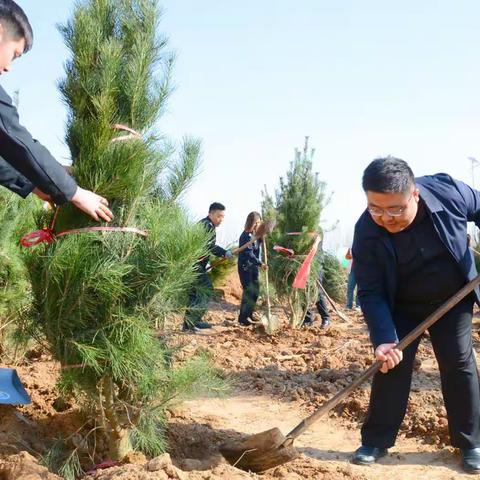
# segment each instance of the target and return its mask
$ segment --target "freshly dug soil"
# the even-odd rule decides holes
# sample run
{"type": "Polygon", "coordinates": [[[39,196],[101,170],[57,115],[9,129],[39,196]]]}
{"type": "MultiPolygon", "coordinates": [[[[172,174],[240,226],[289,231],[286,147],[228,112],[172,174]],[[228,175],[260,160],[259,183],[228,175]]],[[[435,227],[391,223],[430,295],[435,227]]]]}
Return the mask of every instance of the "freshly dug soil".
{"type": "MultiPolygon", "coordinates": [[[[238,306],[242,290],[234,273],[222,287],[206,319],[214,324],[214,329],[195,335],[176,332],[171,336],[172,341],[185,347],[179,351],[177,360],[182,361],[198,351],[208,351],[231,380],[233,387],[227,397],[197,399],[173,406],[169,412],[169,454],[149,460],[140,455],[130,460],[134,463],[95,472],[83,478],[87,480],[135,480],[266,479],[372,480],[422,478],[445,480],[473,477],[461,474],[458,455],[449,446],[447,422],[442,399],[438,372],[428,337],[423,340],[418,353],[408,410],[396,445],[388,456],[372,467],[360,467],[349,463],[350,456],[359,444],[359,430],[368,405],[369,385],[364,385],[294,442],[301,455],[296,460],[260,475],[241,471],[227,464],[218,451],[218,446],[226,440],[238,439],[277,426],[285,433],[351,381],[371,364],[373,356],[365,325],[359,313],[350,314],[348,323],[333,315],[332,326],[326,330],[321,329],[319,319],[312,328],[295,330],[288,327],[284,313],[282,328],[273,335],[268,335],[259,329],[240,327],[237,322],[238,306]]],[[[62,435],[69,435],[82,425],[74,405],[60,401],[55,386],[59,366],[47,356],[35,351],[18,367],[19,375],[32,398],[32,405],[22,407],[0,406],[0,480],[54,480],[58,478],[39,465],[38,460],[50,442],[62,435]]],[[[479,347],[478,318],[475,318],[474,345],[479,347]]]]}

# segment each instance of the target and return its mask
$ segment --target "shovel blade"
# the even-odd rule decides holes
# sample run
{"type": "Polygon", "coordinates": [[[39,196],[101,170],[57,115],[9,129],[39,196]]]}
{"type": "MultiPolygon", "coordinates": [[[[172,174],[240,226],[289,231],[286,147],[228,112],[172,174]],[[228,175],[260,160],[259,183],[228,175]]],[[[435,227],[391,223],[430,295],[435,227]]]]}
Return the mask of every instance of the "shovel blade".
{"type": "Polygon", "coordinates": [[[31,399],[22,384],[15,369],[4,368],[0,368],[0,404],[27,404],[31,403],[31,399]]]}
{"type": "Polygon", "coordinates": [[[243,470],[259,473],[290,461],[297,457],[299,453],[291,444],[278,428],[275,428],[253,435],[242,441],[237,441],[227,442],[220,446],[220,451],[226,460],[232,465],[243,470]]]}
{"type": "Polygon", "coordinates": [[[272,334],[278,329],[280,325],[280,322],[279,317],[273,314],[269,314],[271,315],[262,315],[260,322],[264,329],[267,334],[272,334]]]}

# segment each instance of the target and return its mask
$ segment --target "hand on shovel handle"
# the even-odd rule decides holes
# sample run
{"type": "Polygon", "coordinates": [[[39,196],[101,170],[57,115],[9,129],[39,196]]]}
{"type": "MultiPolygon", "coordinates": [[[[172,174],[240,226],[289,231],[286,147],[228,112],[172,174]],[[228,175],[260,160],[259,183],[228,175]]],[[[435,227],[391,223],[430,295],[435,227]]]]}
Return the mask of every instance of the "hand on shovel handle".
{"type": "Polygon", "coordinates": [[[395,343],[380,344],[375,350],[375,358],[378,360],[383,362],[380,368],[380,372],[385,373],[394,368],[402,361],[403,357],[402,351],[395,348],[398,345],[395,343]]]}

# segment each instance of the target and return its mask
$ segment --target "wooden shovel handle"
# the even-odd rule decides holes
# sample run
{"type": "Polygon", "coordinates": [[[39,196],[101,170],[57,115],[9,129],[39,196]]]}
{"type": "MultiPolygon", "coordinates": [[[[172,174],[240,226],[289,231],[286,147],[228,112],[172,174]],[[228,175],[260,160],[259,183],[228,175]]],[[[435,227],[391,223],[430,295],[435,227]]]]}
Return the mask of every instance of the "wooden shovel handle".
{"type": "Polygon", "coordinates": [[[343,320],[346,322],[350,322],[349,318],[338,309],[335,303],[332,299],[328,294],[323,285],[321,281],[318,280],[317,283],[320,289],[323,293],[325,297],[332,307],[337,315],[343,320]]]}
{"type": "MultiPolygon", "coordinates": [[[[311,425],[322,416],[333,408],[351,393],[355,389],[366,380],[373,376],[380,368],[383,362],[378,359],[359,377],[316,410],[313,414],[300,422],[287,436],[287,441],[291,442],[300,435],[311,425]]],[[[446,313],[468,295],[480,282],[480,275],[474,278],[430,315],[421,323],[398,343],[396,349],[403,350],[408,346],[446,313]]]]}
{"type": "MultiPolygon", "coordinates": [[[[237,255],[248,248],[257,240],[262,237],[257,237],[253,236],[252,239],[240,247],[235,248],[231,251],[232,255],[237,255]]],[[[208,267],[206,271],[208,272],[214,268],[228,260],[228,258],[227,257],[223,257],[219,260],[214,262],[208,267]]]]}
{"type": "Polygon", "coordinates": [[[263,240],[263,250],[264,262],[267,267],[265,271],[265,282],[266,290],[267,312],[267,318],[270,324],[271,316],[271,304],[270,300],[269,281],[268,261],[267,244],[266,236],[263,240]]]}
{"type": "MultiPolygon", "coordinates": [[[[260,239],[265,238],[268,232],[263,236],[259,236],[253,235],[251,239],[246,243],[240,247],[235,248],[231,251],[233,255],[237,255],[242,252],[248,248],[252,245],[258,240],[262,240],[260,239]]],[[[218,261],[211,264],[207,271],[209,271],[227,260],[226,256],[218,261]]]]}

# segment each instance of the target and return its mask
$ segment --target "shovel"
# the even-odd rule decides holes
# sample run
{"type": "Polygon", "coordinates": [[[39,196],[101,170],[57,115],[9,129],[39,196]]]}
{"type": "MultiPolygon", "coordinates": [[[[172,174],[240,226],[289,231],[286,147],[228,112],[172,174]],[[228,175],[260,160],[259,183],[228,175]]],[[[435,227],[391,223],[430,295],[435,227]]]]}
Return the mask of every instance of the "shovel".
{"type": "MultiPolygon", "coordinates": [[[[277,427],[251,436],[242,441],[227,442],[220,446],[220,451],[227,461],[231,464],[246,471],[261,472],[285,463],[296,458],[299,454],[293,445],[294,440],[315,422],[338,404],[363,382],[373,376],[380,368],[383,362],[378,359],[359,377],[329,400],[307,418],[303,420],[290,432],[285,437],[277,427]]],[[[480,282],[480,275],[478,275],[436,310],[397,344],[397,349],[403,350],[422,334],[447,312],[469,294],[480,282]]]]}
{"type": "Polygon", "coordinates": [[[325,289],[322,283],[323,282],[317,281],[319,287],[337,315],[344,321],[348,323],[350,323],[350,319],[338,309],[335,303],[328,294],[325,289]]]}
{"type": "Polygon", "coordinates": [[[279,322],[277,315],[272,315],[270,298],[269,285],[268,259],[266,237],[266,235],[263,239],[263,249],[264,259],[266,267],[265,272],[265,284],[267,307],[267,315],[262,317],[260,321],[265,328],[265,330],[268,334],[272,334],[278,328],[279,322]]]}
{"type": "Polygon", "coordinates": [[[28,394],[25,390],[21,382],[15,369],[4,368],[0,368],[0,404],[28,404],[32,402],[28,394]]]}

